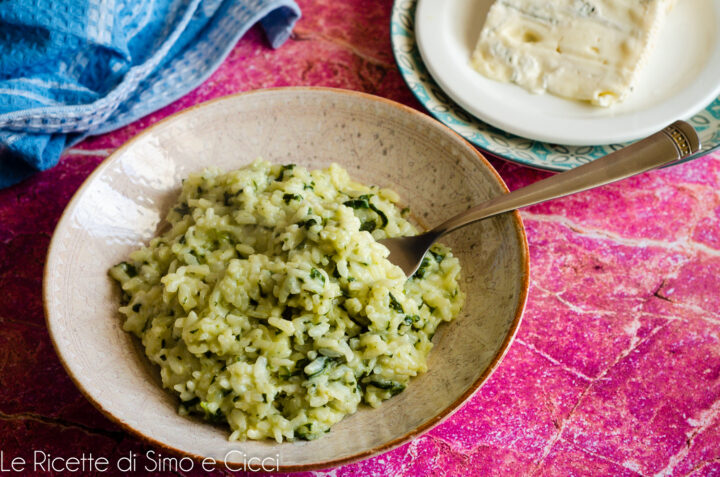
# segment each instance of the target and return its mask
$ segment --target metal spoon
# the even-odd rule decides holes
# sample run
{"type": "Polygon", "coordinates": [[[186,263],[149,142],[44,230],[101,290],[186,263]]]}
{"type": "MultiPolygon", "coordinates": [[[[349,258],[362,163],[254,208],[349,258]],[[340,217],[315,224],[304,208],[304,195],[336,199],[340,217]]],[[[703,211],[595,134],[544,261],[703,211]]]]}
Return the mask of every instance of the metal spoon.
{"type": "Polygon", "coordinates": [[[506,212],[594,188],[648,171],[682,159],[700,150],[700,141],[696,132],[691,125],[683,121],[677,121],[658,132],[629,146],[601,158],[568,171],[558,174],[477,205],[449,219],[433,229],[421,235],[383,239],[378,241],[390,250],[389,260],[394,264],[400,266],[408,277],[415,273],[431,245],[442,236],[471,223],[506,212]]]}

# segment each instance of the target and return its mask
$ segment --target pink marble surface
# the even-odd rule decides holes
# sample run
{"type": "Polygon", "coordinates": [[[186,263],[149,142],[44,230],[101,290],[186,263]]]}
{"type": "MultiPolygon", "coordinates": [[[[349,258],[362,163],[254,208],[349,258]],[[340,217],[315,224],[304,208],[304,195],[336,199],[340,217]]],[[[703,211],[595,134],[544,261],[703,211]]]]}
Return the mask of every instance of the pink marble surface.
{"type": "MultiPolygon", "coordinates": [[[[518,338],[494,376],[457,414],[427,434],[384,455],[317,475],[457,476],[462,475],[624,476],[653,475],[720,476],[720,154],[523,211],[532,259],[531,286],[527,309],[518,338]]],[[[318,85],[354,89],[384,96],[420,109],[395,68],[389,44],[390,1],[350,0],[342,2],[299,0],[304,16],[286,46],[271,51],[258,29],[251,30],[212,77],[195,91],[164,109],[118,131],[86,141],[66,153],[59,166],[0,193],[0,446],[6,469],[11,458],[19,456],[31,462],[35,450],[63,458],[92,454],[115,461],[129,452],[144,453],[152,449],[99,414],[74,387],[55,356],[44,323],[41,296],[42,269],[50,237],[65,204],[89,173],[114,149],[147,126],[172,113],[212,98],[250,89],[292,85],[318,85]]],[[[545,177],[543,173],[492,160],[512,189],[545,177]]],[[[205,475],[198,467],[192,472],[155,472],[159,475],[205,475]]]]}

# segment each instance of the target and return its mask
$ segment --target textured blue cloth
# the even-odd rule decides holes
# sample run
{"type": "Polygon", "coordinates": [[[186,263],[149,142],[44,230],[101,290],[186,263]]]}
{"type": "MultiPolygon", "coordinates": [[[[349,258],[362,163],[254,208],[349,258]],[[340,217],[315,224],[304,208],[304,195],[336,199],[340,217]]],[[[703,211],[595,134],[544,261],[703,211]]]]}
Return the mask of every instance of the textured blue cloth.
{"type": "Polygon", "coordinates": [[[196,87],[209,76],[224,59],[237,41],[255,22],[260,21],[272,46],[277,48],[287,39],[301,11],[292,0],[0,0],[0,188],[14,184],[36,171],[48,169],[56,164],[64,148],[89,135],[104,133],[123,126],[168,104],[196,87]]]}

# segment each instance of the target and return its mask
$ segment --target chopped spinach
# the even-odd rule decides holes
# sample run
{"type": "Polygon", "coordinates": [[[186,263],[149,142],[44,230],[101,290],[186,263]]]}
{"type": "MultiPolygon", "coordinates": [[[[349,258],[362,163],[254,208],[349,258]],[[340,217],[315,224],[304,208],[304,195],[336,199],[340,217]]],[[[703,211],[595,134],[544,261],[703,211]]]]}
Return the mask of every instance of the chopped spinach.
{"type": "Polygon", "coordinates": [[[283,201],[287,204],[289,204],[291,200],[296,200],[300,201],[304,198],[300,195],[296,194],[291,194],[287,193],[283,195],[283,201]]]}
{"type": "Polygon", "coordinates": [[[293,307],[288,306],[282,311],[281,315],[283,319],[288,320],[292,320],[293,317],[300,314],[301,310],[298,309],[293,307]]]}
{"type": "Polygon", "coordinates": [[[370,209],[374,211],[374,212],[378,214],[382,222],[382,223],[381,227],[384,228],[388,223],[388,219],[384,212],[372,204],[369,204],[370,209]]]}
{"type": "Polygon", "coordinates": [[[183,201],[179,206],[174,208],[174,211],[178,213],[180,216],[184,216],[190,213],[190,209],[187,203],[183,201]]]}
{"type": "Polygon", "coordinates": [[[307,423],[295,429],[294,432],[297,437],[302,440],[311,440],[313,436],[312,429],[312,423],[307,423]]]}
{"type": "Polygon", "coordinates": [[[314,218],[310,218],[310,219],[305,220],[298,223],[298,226],[302,228],[308,229],[319,222],[314,218]]]}
{"type": "Polygon", "coordinates": [[[288,379],[294,374],[292,374],[287,366],[283,366],[279,368],[278,373],[278,377],[281,379],[288,379]]]}
{"type": "Polygon", "coordinates": [[[431,314],[435,312],[436,307],[433,307],[428,304],[423,300],[422,305],[426,306],[429,310],[431,314]]]}
{"type": "Polygon", "coordinates": [[[221,422],[225,419],[220,408],[216,409],[214,413],[209,410],[208,403],[202,400],[199,404],[201,408],[205,411],[205,419],[211,422],[221,422]]]}
{"type": "Polygon", "coordinates": [[[376,222],[373,220],[369,220],[362,223],[359,230],[362,231],[366,231],[371,232],[375,230],[377,226],[376,222]]]}
{"type": "Polygon", "coordinates": [[[344,202],[343,205],[350,207],[354,209],[369,209],[371,206],[369,200],[372,195],[362,195],[358,197],[344,202]]]}
{"type": "Polygon", "coordinates": [[[230,192],[225,191],[223,195],[223,204],[226,206],[231,206],[233,202],[232,199],[237,196],[243,192],[243,189],[240,189],[237,193],[233,194],[229,193],[230,192]]]}
{"type": "Polygon", "coordinates": [[[367,317],[359,315],[354,316],[348,313],[348,318],[359,327],[364,331],[368,329],[371,324],[371,322],[367,317]]]}
{"type": "Polygon", "coordinates": [[[398,382],[381,378],[375,378],[367,384],[377,387],[377,388],[390,391],[390,394],[393,396],[397,395],[405,389],[406,385],[398,382]]]}
{"type": "Polygon", "coordinates": [[[122,262],[118,265],[130,278],[137,276],[138,272],[135,266],[126,262],[122,262]]]}
{"type": "Polygon", "coordinates": [[[323,274],[319,272],[316,268],[312,268],[312,269],[310,273],[310,277],[313,279],[319,279],[324,285],[325,281],[325,278],[323,274]]]}
{"type": "Polygon", "coordinates": [[[406,315],[404,319],[404,323],[409,326],[410,326],[420,321],[420,317],[417,315],[406,315]]]}
{"type": "Polygon", "coordinates": [[[291,171],[295,168],[295,164],[290,164],[286,165],[282,165],[280,173],[276,179],[276,181],[281,181],[285,180],[285,172],[287,171],[291,171]]]}
{"type": "Polygon", "coordinates": [[[446,256],[435,252],[432,250],[429,251],[429,252],[436,261],[437,263],[441,263],[445,257],[446,256]]]}
{"type": "Polygon", "coordinates": [[[404,310],[402,306],[393,295],[392,293],[389,293],[390,303],[389,305],[391,309],[392,309],[398,313],[404,313],[404,310]]]}
{"type": "Polygon", "coordinates": [[[424,277],[427,272],[428,267],[430,266],[430,262],[427,256],[425,257],[424,257],[419,268],[418,269],[412,277],[412,278],[416,278],[420,279],[424,278],[424,277]]]}
{"type": "Polygon", "coordinates": [[[200,403],[200,399],[197,397],[195,397],[187,401],[183,401],[182,404],[187,408],[193,407],[194,406],[200,403]]]}
{"type": "Polygon", "coordinates": [[[310,378],[319,374],[324,370],[329,363],[328,357],[321,355],[312,361],[302,369],[307,378],[310,378]]]}

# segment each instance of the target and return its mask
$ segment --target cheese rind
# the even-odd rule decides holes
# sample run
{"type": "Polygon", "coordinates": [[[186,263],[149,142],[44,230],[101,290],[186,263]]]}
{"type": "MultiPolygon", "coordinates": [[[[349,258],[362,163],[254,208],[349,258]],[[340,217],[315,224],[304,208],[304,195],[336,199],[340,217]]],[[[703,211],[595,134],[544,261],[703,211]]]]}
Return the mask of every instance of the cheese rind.
{"type": "Polygon", "coordinates": [[[609,106],[625,99],[632,90],[638,74],[652,47],[659,28],[674,0],[497,0],[491,7],[471,59],[471,66],[485,76],[499,81],[513,82],[535,93],[548,92],[562,97],[590,102],[599,106],[609,106]]]}

